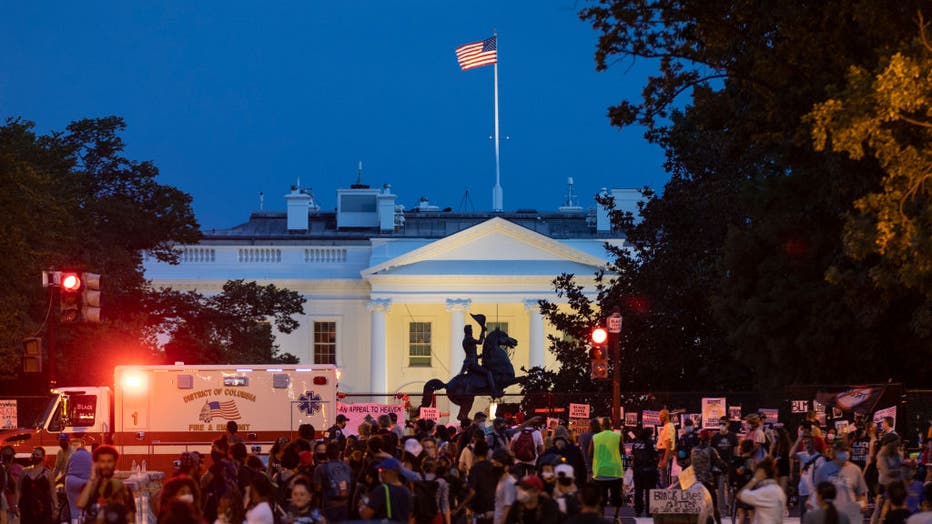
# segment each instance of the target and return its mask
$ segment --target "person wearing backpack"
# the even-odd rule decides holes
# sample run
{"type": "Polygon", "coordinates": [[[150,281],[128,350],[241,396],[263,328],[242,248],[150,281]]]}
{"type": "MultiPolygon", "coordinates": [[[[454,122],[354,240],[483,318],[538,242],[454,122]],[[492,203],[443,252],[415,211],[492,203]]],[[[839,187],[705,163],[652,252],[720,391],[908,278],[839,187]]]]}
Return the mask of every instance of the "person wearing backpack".
{"type": "Polygon", "coordinates": [[[800,521],[802,522],[807,512],[818,508],[815,498],[816,491],[814,481],[814,472],[826,461],[820,449],[816,449],[814,438],[809,431],[804,431],[797,440],[798,444],[802,446],[802,451],[797,452],[795,457],[800,465],[800,471],[797,489],[800,511],[800,521]]]}
{"type": "Polygon", "coordinates": [[[396,458],[385,458],[379,464],[377,470],[380,480],[363,500],[359,513],[362,520],[380,520],[407,523],[410,518],[413,504],[412,495],[406,486],[401,482],[401,464],[396,458]]]}
{"type": "Polygon", "coordinates": [[[650,428],[642,428],[638,437],[632,444],[632,462],[635,496],[634,503],[636,516],[650,515],[649,496],[650,490],[656,488],[659,476],[658,465],[659,457],[653,441],[650,428]]]}
{"type": "Polygon", "coordinates": [[[686,417],[684,424],[684,434],[677,440],[676,447],[676,456],[677,464],[683,469],[688,468],[691,464],[691,455],[692,449],[699,445],[699,438],[695,431],[694,423],[691,418],[686,417]]]}
{"type": "Polygon", "coordinates": [[[421,462],[421,470],[418,478],[412,481],[413,495],[413,507],[412,514],[415,524],[450,524],[449,485],[438,473],[438,465],[435,459],[427,458],[421,462]]]}
{"type": "Polygon", "coordinates": [[[352,472],[348,465],[340,459],[341,449],[340,443],[334,440],[326,444],[326,458],[319,463],[313,472],[313,483],[315,490],[320,495],[320,507],[328,522],[339,522],[349,519],[350,488],[353,482],[352,472]]]}
{"type": "Polygon", "coordinates": [[[510,445],[511,451],[515,458],[515,472],[519,477],[535,471],[537,458],[543,453],[543,438],[541,432],[534,425],[530,425],[523,428],[512,437],[510,445]]]}

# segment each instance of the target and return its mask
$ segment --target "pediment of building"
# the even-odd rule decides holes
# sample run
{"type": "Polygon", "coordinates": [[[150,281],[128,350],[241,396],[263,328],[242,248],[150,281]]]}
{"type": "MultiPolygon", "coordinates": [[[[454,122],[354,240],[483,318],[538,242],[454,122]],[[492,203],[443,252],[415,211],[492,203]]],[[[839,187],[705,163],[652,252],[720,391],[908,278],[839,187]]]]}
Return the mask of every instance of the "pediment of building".
{"type": "Polygon", "coordinates": [[[383,275],[413,276],[453,274],[520,274],[524,271],[533,274],[543,271],[551,275],[582,270],[593,270],[605,264],[605,260],[501,218],[496,217],[363,270],[361,274],[365,278],[383,275]]]}

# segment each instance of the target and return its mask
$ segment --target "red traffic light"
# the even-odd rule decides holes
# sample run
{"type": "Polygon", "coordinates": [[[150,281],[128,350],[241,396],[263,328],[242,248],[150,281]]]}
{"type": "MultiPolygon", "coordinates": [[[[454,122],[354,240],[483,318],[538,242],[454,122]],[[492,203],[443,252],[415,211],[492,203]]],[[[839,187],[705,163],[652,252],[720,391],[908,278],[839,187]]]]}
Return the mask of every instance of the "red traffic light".
{"type": "Polygon", "coordinates": [[[61,287],[63,291],[68,292],[75,292],[79,290],[81,286],[81,280],[77,274],[73,273],[63,273],[61,276],[61,287]]]}
{"type": "Polygon", "coordinates": [[[602,345],[607,341],[608,337],[608,333],[605,328],[601,327],[597,327],[592,330],[591,335],[591,341],[596,345],[602,345]]]}

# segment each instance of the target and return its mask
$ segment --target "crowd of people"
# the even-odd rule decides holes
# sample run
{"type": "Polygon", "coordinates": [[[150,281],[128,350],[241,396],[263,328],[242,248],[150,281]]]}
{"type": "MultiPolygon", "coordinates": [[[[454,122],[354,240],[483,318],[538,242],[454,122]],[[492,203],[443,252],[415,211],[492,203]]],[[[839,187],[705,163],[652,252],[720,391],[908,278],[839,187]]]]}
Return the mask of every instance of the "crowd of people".
{"type": "MultiPolygon", "coordinates": [[[[280,437],[265,456],[248,449],[234,421],[212,444],[209,458],[194,452],[181,453],[174,471],[151,501],[160,524],[301,524],[369,520],[424,524],[585,524],[602,522],[632,497],[637,516],[650,515],[649,489],[675,484],[687,467],[712,500],[712,520],[717,524],[726,516],[761,524],[782,522],[795,501],[804,524],[929,524],[932,520],[932,466],[932,439],[927,438],[918,461],[905,458],[901,440],[889,422],[880,430],[858,418],[849,434],[832,435],[809,416],[793,438],[784,427],[772,427],[758,414],[749,415],[743,428],[724,418],[716,430],[694,428],[687,419],[679,431],[665,409],[655,439],[653,427],[620,432],[609,419],[592,419],[588,430],[573,436],[563,425],[544,427],[538,416],[518,423],[477,413],[467,425],[447,426],[420,419],[403,427],[389,414],[359,425],[351,436],[346,429],[347,419],[339,414],[334,425],[321,432],[306,424],[299,427],[297,438],[280,437]]],[[[118,450],[105,444],[88,451],[80,434],[65,440],[52,468],[46,463],[45,449],[35,448],[30,467],[18,466],[11,447],[0,449],[1,524],[69,522],[96,523],[135,522],[134,494],[114,476],[118,450]],[[55,484],[62,484],[65,502],[58,505],[55,484]]]]}

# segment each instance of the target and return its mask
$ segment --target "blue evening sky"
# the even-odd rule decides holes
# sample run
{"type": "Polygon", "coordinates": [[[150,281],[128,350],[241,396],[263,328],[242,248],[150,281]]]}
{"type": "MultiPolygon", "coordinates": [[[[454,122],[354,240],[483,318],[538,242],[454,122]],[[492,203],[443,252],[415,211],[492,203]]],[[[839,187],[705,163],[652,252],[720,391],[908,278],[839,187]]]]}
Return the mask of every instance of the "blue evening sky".
{"type": "Polygon", "coordinates": [[[160,181],[191,193],[198,218],[204,228],[228,227],[245,221],[264,192],[266,210],[284,210],[284,195],[297,179],[312,189],[323,210],[335,208],[335,190],[355,182],[357,161],[364,162],[364,182],[375,186],[390,183],[400,202],[411,208],[422,195],[438,206],[459,210],[467,187],[476,210],[490,210],[494,174],[491,66],[461,73],[453,52],[458,45],[487,38],[495,27],[499,35],[500,116],[502,138],[502,180],[505,209],[553,210],[563,203],[568,175],[573,177],[584,208],[600,187],[663,187],[663,153],[642,138],[643,129],[619,130],[608,125],[607,108],[624,98],[638,97],[649,63],[619,63],[606,72],[596,73],[593,55],[598,35],[575,14],[585,4],[568,0],[504,2],[355,1],[337,2],[135,2],[84,2],[7,2],[0,26],[0,118],[19,116],[36,122],[39,132],[63,129],[71,120],[114,114],[126,118],[128,155],[137,160],[153,160],[161,171],[160,181]]]}

